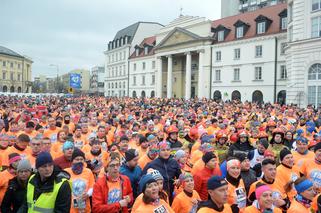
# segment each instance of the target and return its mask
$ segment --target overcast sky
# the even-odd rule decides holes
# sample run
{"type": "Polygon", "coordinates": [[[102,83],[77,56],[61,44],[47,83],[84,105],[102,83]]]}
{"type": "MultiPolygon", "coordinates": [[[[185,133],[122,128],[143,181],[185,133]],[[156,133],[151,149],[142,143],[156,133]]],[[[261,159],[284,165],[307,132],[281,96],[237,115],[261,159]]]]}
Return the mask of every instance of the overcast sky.
{"type": "Polygon", "coordinates": [[[94,66],[104,64],[104,56],[103,51],[106,50],[107,44],[115,35],[117,31],[138,21],[151,21],[158,22],[165,25],[180,15],[180,7],[183,7],[183,15],[201,16],[213,20],[220,17],[220,0],[0,0],[0,17],[1,23],[0,42],[0,46],[4,46],[23,55],[31,57],[34,62],[32,67],[33,77],[44,74],[50,77],[56,76],[56,68],[48,66],[51,64],[58,64],[60,74],[65,73],[76,68],[82,68],[89,69],[94,66]]]}

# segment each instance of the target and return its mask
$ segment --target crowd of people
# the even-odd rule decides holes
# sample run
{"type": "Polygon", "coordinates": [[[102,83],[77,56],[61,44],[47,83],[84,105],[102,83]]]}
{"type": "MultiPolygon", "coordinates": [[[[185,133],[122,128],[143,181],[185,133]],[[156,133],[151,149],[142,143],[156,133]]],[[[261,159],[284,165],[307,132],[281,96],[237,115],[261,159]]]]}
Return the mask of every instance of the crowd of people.
{"type": "Polygon", "coordinates": [[[261,212],[287,212],[292,213],[321,212],[321,110],[308,106],[303,109],[295,105],[284,105],[231,101],[221,102],[205,99],[195,99],[191,100],[147,98],[143,99],[91,97],[25,97],[21,98],[1,96],[0,101],[0,201],[2,213],[21,212],[92,213],[162,213],[261,212]]]}

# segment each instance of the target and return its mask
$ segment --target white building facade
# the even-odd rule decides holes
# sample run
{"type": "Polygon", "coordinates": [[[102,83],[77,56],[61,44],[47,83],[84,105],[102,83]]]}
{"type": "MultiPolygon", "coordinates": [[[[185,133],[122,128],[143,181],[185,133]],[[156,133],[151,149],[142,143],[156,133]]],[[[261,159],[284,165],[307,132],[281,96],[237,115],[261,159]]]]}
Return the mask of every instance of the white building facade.
{"type": "Polygon", "coordinates": [[[154,35],[159,29],[163,27],[161,24],[152,22],[138,22],[117,32],[113,41],[108,42],[108,49],[104,52],[106,60],[105,63],[106,76],[105,79],[105,96],[114,96],[121,97],[128,96],[129,89],[128,85],[129,81],[129,57],[133,51],[135,46],[139,44],[146,37],[154,35]]]}
{"type": "Polygon", "coordinates": [[[130,58],[129,66],[130,70],[129,75],[129,96],[134,97],[155,97],[156,87],[156,60],[154,52],[155,43],[157,37],[153,36],[143,40],[143,42],[135,47],[135,50],[130,58]]]}
{"type": "Polygon", "coordinates": [[[288,71],[287,94],[287,98],[290,103],[298,104],[299,106],[303,107],[309,104],[316,106],[320,106],[321,102],[321,0],[289,0],[288,3],[289,16],[288,31],[288,44],[286,50],[287,67],[288,71]]]}
{"type": "Polygon", "coordinates": [[[284,48],[287,40],[286,25],[282,24],[287,20],[285,3],[274,6],[268,7],[245,14],[241,14],[223,19],[217,20],[213,22],[213,29],[215,41],[212,47],[212,73],[211,78],[212,82],[211,95],[213,99],[250,101],[255,102],[272,102],[286,103],[286,81],[287,77],[285,55],[284,48]]]}
{"type": "Polygon", "coordinates": [[[94,94],[98,94],[99,95],[104,94],[104,90],[105,76],[105,67],[103,66],[96,66],[91,69],[90,86],[90,92],[94,94]]]}

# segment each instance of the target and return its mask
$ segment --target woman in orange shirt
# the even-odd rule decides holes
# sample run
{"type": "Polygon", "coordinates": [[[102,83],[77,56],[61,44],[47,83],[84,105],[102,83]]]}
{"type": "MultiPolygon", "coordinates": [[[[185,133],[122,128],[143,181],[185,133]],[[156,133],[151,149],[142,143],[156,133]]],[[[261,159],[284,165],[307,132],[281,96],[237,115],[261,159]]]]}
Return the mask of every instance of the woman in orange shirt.
{"type": "Polygon", "coordinates": [[[241,169],[240,162],[238,159],[232,158],[231,159],[227,161],[227,172],[226,179],[228,183],[228,191],[229,191],[228,195],[228,199],[227,201],[229,205],[231,205],[232,210],[234,210],[238,209],[242,212],[246,206],[246,201],[247,195],[246,197],[246,192],[243,180],[241,178],[241,169]]]}
{"type": "Polygon", "coordinates": [[[198,204],[198,202],[201,200],[198,194],[194,189],[194,181],[193,176],[189,173],[184,173],[186,174],[181,174],[179,179],[181,184],[182,184],[183,191],[178,194],[174,199],[172,205],[172,209],[177,213],[197,212],[196,211],[198,204]]]}
{"type": "Polygon", "coordinates": [[[149,174],[147,174],[142,177],[139,184],[140,191],[144,192],[143,193],[142,201],[143,201],[139,206],[133,213],[138,213],[157,212],[162,212],[175,213],[172,209],[164,200],[160,199],[159,198],[159,188],[157,183],[153,176],[149,174]]]}
{"type": "Polygon", "coordinates": [[[314,197],[316,195],[313,189],[313,182],[308,179],[304,177],[301,177],[294,182],[294,186],[298,194],[296,196],[293,200],[291,204],[289,209],[286,211],[289,213],[309,213],[311,208],[311,204],[314,197]]]}

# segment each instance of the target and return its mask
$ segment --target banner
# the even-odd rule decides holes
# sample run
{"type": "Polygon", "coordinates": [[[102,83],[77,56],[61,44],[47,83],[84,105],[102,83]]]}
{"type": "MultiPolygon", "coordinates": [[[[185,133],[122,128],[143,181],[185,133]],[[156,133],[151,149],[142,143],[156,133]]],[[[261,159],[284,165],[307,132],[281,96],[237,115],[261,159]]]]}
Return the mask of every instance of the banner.
{"type": "Polygon", "coordinates": [[[70,75],[70,87],[73,88],[80,89],[81,87],[81,76],[80,74],[72,73],[70,75]]]}

